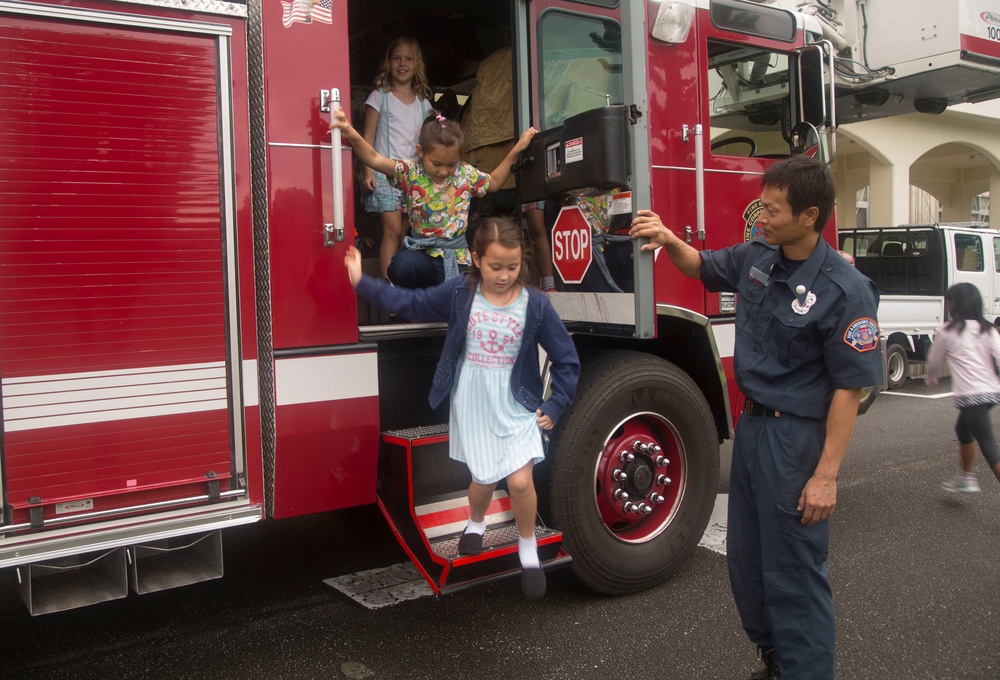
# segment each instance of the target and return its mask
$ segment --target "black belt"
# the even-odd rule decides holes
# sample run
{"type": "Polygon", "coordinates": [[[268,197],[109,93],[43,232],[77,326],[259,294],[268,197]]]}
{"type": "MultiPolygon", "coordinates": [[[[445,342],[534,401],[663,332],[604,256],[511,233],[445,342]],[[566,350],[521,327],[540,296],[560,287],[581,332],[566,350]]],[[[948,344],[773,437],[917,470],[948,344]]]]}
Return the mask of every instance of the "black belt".
{"type": "Polygon", "coordinates": [[[746,414],[778,418],[783,414],[779,411],[768,409],[763,406],[759,403],[752,400],[747,399],[744,404],[743,413],[746,414]]]}

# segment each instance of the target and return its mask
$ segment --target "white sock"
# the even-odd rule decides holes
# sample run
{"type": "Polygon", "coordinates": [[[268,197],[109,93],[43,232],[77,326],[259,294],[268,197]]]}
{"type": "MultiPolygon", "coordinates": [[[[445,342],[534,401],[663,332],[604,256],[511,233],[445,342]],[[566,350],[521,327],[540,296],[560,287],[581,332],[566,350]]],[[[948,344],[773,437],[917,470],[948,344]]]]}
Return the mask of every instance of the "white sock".
{"type": "Polygon", "coordinates": [[[474,522],[470,519],[465,530],[465,533],[469,533],[481,535],[484,535],[487,526],[485,520],[481,522],[474,522]]]}
{"type": "Polygon", "coordinates": [[[522,568],[540,568],[540,563],[537,550],[537,542],[535,536],[528,538],[519,537],[518,544],[518,552],[522,568]]]}

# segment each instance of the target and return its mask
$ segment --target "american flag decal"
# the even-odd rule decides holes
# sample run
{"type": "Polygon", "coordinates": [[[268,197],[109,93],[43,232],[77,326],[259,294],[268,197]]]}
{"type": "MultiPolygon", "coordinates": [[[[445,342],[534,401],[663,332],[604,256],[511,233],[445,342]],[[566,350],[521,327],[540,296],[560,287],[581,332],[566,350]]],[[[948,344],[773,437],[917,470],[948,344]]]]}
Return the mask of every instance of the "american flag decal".
{"type": "Polygon", "coordinates": [[[332,0],[293,0],[289,2],[282,0],[281,4],[283,8],[282,23],[287,28],[296,22],[309,24],[314,21],[328,24],[332,24],[332,0]]]}

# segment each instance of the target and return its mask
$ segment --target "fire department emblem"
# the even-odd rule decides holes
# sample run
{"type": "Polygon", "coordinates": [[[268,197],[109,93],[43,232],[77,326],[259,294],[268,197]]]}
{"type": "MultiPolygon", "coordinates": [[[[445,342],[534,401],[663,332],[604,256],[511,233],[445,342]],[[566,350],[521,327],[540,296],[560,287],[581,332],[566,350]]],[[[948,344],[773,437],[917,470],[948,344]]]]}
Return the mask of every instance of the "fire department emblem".
{"type": "Polygon", "coordinates": [[[869,317],[863,317],[856,320],[850,324],[844,336],[844,342],[859,352],[866,352],[875,349],[879,343],[879,332],[877,322],[873,319],[869,317]]]}
{"type": "Polygon", "coordinates": [[[743,213],[743,217],[745,225],[744,236],[744,241],[747,242],[757,239],[761,236],[761,230],[758,224],[758,219],[762,209],[762,201],[758,198],[749,204],[743,213]]]}

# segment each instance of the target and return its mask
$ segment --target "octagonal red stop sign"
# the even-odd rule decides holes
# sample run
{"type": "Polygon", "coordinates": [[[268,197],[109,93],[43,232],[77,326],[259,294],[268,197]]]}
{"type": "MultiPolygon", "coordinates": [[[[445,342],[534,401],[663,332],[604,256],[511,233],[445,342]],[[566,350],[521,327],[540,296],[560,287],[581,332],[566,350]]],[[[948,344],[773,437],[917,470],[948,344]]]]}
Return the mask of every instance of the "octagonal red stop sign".
{"type": "Polygon", "coordinates": [[[552,253],[553,263],[564,282],[572,284],[581,283],[592,261],[592,239],[590,226],[582,210],[577,206],[568,206],[562,208],[555,222],[552,232],[552,253]]]}

